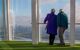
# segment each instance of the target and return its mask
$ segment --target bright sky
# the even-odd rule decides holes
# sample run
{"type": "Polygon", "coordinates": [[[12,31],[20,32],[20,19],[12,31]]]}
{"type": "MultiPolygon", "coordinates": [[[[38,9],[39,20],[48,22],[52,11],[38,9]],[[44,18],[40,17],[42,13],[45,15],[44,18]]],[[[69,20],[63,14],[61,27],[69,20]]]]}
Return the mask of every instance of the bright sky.
{"type": "Polygon", "coordinates": [[[15,14],[17,16],[27,16],[25,15],[30,16],[31,16],[31,0],[11,0],[11,12],[15,14]]]}
{"type": "MultiPolygon", "coordinates": [[[[69,17],[70,13],[70,6],[69,8],[70,4],[70,0],[40,0],[40,18],[44,18],[46,15],[46,14],[50,12],[50,9],[55,8],[56,10],[56,14],[57,14],[59,9],[62,8],[68,15],[69,17]]],[[[11,0],[11,10],[10,10],[12,15],[17,16],[29,16],[27,17],[31,16],[31,0],[11,0]]],[[[79,18],[80,14],[79,15],[80,12],[80,5],[79,7],[80,3],[80,0],[76,0],[76,16],[77,22],[80,21],[80,16],[79,18]]],[[[1,9],[2,11],[1,6],[1,2],[2,4],[1,0],[0,1],[0,17],[1,15],[1,9]]]]}
{"type": "MultiPolygon", "coordinates": [[[[13,10],[16,15],[21,15],[19,16],[23,15],[22,16],[27,14],[29,17],[31,14],[31,0],[12,0],[11,3],[12,4],[11,7],[12,7],[11,10],[13,13],[13,10]]],[[[53,8],[58,9],[63,8],[69,1],[70,0],[40,0],[40,10],[42,15],[45,16],[43,15],[51,11],[49,10],[53,8]]]]}

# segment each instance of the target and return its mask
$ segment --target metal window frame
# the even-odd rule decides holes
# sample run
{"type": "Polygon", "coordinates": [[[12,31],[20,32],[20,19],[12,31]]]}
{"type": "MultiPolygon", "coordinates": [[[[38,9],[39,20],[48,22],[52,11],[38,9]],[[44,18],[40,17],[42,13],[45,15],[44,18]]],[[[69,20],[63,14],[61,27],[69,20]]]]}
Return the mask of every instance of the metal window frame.
{"type": "Polygon", "coordinates": [[[12,35],[13,37],[12,32],[12,18],[10,14],[10,0],[6,0],[6,10],[7,14],[6,23],[6,35],[5,33],[6,38],[5,36],[6,40],[12,41],[13,40],[12,35]]]}
{"type": "Polygon", "coordinates": [[[38,0],[32,0],[32,44],[38,44],[39,40],[39,23],[38,25],[39,19],[39,6],[38,2],[39,4],[38,0]]]}
{"type": "Polygon", "coordinates": [[[75,42],[75,0],[70,0],[70,37],[69,35],[70,39],[70,46],[74,46],[75,42]]]}

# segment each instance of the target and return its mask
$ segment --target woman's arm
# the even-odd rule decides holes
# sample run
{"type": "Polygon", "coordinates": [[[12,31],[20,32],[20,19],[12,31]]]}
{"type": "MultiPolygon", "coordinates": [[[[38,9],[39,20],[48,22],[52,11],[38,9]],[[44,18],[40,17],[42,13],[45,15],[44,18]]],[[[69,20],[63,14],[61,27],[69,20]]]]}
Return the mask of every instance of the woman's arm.
{"type": "Polygon", "coordinates": [[[46,24],[47,20],[48,22],[49,13],[44,20],[44,24],[46,24]]]}

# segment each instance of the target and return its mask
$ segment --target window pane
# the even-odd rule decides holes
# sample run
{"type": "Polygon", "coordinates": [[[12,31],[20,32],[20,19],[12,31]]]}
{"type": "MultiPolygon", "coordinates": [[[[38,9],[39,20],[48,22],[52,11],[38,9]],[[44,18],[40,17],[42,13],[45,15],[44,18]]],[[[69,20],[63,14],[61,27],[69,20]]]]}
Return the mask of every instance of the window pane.
{"type": "Polygon", "coordinates": [[[2,10],[3,12],[2,7],[2,0],[0,0],[0,40],[2,40],[4,36],[3,37],[4,33],[4,20],[5,22],[4,17],[2,14],[2,10]]]}
{"type": "Polygon", "coordinates": [[[76,0],[76,10],[75,14],[76,12],[75,23],[76,21],[75,27],[76,33],[75,34],[75,38],[76,42],[80,42],[80,0],[76,0]]]}
{"type": "Polygon", "coordinates": [[[0,18],[2,15],[2,0],[0,0],[0,18]]]}
{"type": "MultiPolygon", "coordinates": [[[[70,0],[40,0],[39,4],[40,2],[39,6],[40,5],[39,9],[40,11],[40,18],[39,19],[40,27],[41,41],[45,41],[48,40],[48,36],[50,36],[46,34],[46,29],[45,31],[46,24],[42,24],[44,20],[44,19],[49,12],[50,14],[50,11],[53,7],[56,11],[56,16],[58,14],[59,10],[59,9],[63,9],[63,10],[68,16],[68,20],[70,24],[70,0]]],[[[70,27],[69,25],[69,27],[65,32],[64,36],[65,40],[69,40],[69,36],[70,30],[69,32],[70,27]]],[[[57,35],[56,40],[58,42],[59,42],[58,39],[59,39],[57,35]]]]}
{"type": "Polygon", "coordinates": [[[31,0],[11,0],[11,5],[10,3],[11,7],[10,5],[11,9],[10,12],[11,10],[11,14],[13,18],[13,30],[14,40],[28,41],[31,41],[32,39],[32,31],[31,18],[31,0]]]}

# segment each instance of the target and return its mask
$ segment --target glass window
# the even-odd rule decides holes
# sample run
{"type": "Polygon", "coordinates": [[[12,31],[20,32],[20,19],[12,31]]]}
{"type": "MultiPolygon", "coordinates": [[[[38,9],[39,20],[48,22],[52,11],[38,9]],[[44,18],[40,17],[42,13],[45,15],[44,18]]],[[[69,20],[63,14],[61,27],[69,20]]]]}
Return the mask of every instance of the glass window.
{"type": "Polygon", "coordinates": [[[4,25],[4,21],[5,21],[2,11],[3,13],[3,8],[2,10],[3,6],[2,0],[0,0],[0,39],[1,41],[4,37],[4,28],[5,30],[4,25]]]}
{"type": "Polygon", "coordinates": [[[32,29],[31,20],[32,22],[31,17],[31,0],[11,0],[10,5],[11,17],[12,15],[13,21],[13,32],[14,40],[28,41],[31,41],[32,39],[32,29]]]}
{"type": "Polygon", "coordinates": [[[75,22],[75,31],[76,31],[75,35],[75,39],[77,43],[80,42],[80,0],[76,0],[76,10],[75,15],[76,13],[75,22]]]}
{"type": "MultiPolygon", "coordinates": [[[[40,32],[41,38],[40,36],[42,42],[43,41],[48,41],[48,36],[50,35],[46,34],[46,32],[45,28],[46,24],[43,24],[44,19],[49,12],[50,14],[50,11],[53,7],[56,11],[55,15],[56,14],[57,15],[59,11],[59,9],[63,9],[63,11],[67,14],[69,23],[70,23],[70,0],[40,0],[39,4],[40,8],[39,6],[40,15],[39,20],[40,25],[39,23],[40,27],[40,32]]],[[[69,36],[70,30],[69,32],[70,27],[69,25],[69,27],[65,32],[64,37],[67,43],[67,40],[69,40],[69,36]]],[[[56,40],[55,42],[59,42],[58,39],[59,39],[57,35],[56,40]]]]}

